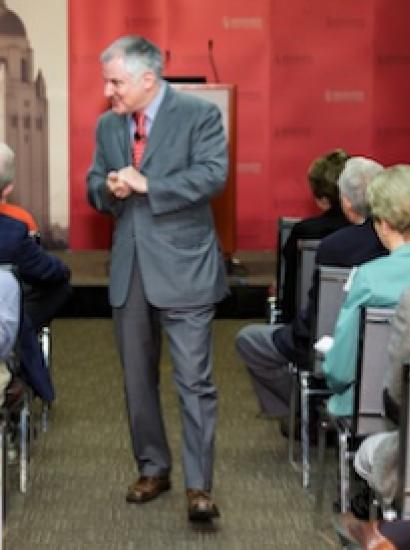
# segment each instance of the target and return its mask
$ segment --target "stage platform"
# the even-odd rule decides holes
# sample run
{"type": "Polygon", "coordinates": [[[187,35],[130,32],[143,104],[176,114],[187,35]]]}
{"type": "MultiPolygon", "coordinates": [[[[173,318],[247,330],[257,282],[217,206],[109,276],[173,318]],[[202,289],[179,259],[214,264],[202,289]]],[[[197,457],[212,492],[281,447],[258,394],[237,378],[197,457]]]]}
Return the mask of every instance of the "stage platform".
{"type": "MultiPolygon", "coordinates": [[[[266,317],[267,311],[267,297],[272,287],[275,283],[276,265],[276,251],[239,251],[227,263],[228,274],[231,293],[224,301],[217,305],[217,318],[249,318],[266,317]]],[[[108,302],[108,280],[109,252],[105,250],[96,251],[61,251],[55,252],[70,268],[72,272],[73,297],[60,315],[66,317],[108,317],[112,314],[108,302]]]]}

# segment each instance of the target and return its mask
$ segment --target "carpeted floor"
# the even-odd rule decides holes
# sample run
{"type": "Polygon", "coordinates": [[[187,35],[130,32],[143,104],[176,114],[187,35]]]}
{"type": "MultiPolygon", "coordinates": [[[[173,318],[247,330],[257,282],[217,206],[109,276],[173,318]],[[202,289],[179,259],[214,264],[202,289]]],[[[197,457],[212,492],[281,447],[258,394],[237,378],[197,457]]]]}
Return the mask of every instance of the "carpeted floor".
{"type": "Polygon", "coordinates": [[[180,428],[178,405],[171,378],[171,367],[166,351],[163,360],[162,393],[169,438],[174,457],[173,490],[157,500],[143,505],[130,505],[125,502],[125,490],[136,474],[130,450],[127,423],[123,397],[121,372],[113,340],[111,321],[106,319],[62,320],[53,323],[53,370],[58,395],[51,414],[49,430],[34,442],[28,495],[22,496],[11,486],[8,502],[7,530],[5,544],[7,550],[231,550],[275,549],[306,550],[325,550],[339,547],[332,533],[329,512],[319,521],[319,528],[314,527],[313,500],[302,490],[299,477],[287,463],[287,441],[280,436],[276,421],[257,418],[257,407],[245,369],[236,357],[233,348],[234,335],[246,321],[234,320],[215,321],[215,380],[219,389],[220,401],[214,495],[221,509],[222,516],[213,529],[189,525],[187,520],[179,454],[180,428]]]}

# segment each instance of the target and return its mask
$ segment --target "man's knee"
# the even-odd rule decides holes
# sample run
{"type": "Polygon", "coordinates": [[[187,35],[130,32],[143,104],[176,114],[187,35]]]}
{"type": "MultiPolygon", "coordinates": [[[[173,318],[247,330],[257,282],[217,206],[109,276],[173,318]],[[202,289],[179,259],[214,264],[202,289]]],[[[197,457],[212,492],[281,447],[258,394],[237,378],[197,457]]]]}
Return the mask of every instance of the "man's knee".
{"type": "Polygon", "coordinates": [[[254,348],[255,338],[255,334],[254,325],[248,325],[240,330],[236,336],[235,341],[235,346],[238,353],[242,359],[246,362],[252,352],[254,348]]]}

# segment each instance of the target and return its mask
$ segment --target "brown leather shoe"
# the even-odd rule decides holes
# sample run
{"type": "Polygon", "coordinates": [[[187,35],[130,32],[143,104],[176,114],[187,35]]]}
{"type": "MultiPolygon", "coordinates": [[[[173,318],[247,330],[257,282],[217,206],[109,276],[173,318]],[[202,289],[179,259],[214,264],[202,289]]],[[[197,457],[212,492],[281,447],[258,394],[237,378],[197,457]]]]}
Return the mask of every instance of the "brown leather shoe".
{"type": "Polygon", "coordinates": [[[338,523],[342,528],[346,536],[355,542],[359,543],[363,549],[372,550],[396,550],[396,547],[378,531],[379,521],[375,520],[371,521],[365,521],[357,519],[350,511],[349,513],[341,514],[338,519],[338,523]]]}
{"type": "Polygon", "coordinates": [[[155,498],[165,491],[169,490],[172,486],[168,477],[140,476],[133,484],[128,487],[126,498],[126,502],[139,503],[146,502],[155,498]]]}
{"type": "Polygon", "coordinates": [[[188,516],[190,521],[207,521],[220,516],[219,510],[211,498],[210,494],[206,491],[194,489],[187,489],[188,507],[188,516]]]}

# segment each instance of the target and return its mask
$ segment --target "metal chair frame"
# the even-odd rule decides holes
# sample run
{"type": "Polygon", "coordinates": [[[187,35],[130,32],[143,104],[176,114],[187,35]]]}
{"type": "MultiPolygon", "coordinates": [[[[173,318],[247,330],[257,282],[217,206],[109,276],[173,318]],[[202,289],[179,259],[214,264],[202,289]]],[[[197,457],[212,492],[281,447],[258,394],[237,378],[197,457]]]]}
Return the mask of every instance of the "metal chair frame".
{"type": "Polygon", "coordinates": [[[401,411],[400,425],[399,462],[399,485],[398,512],[401,519],[410,520],[410,362],[406,362],[403,366],[402,400],[401,411]]]}
{"type": "Polygon", "coordinates": [[[290,412],[289,460],[294,466],[296,462],[294,454],[295,443],[296,403],[298,387],[300,391],[301,436],[302,472],[302,487],[307,488],[310,484],[310,445],[309,438],[310,416],[310,403],[311,397],[321,397],[326,398],[331,392],[320,384],[323,380],[323,375],[320,368],[323,357],[313,347],[313,343],[323,336],[333,334],[339,311],[345,295],[344,287],[350,272],[350,268],[342,268],[326,266],[317,266],[317,279],[314,283],[318,285],[317,300],[315,307],[315,320],[313,324],[314,328],[312,339],[311,358],[312,370],[297,371],[294,367],[293,374],[292,394],[290,412]]]}
{"type": "MultiPolygon", "coordinates": [[[[318,468],[323,478],[325,467],[325,455],[326,433],[331,428],[336,429],[338,436],[340,499],[341,512],[347,512],[350,507],[350,472],[352,459],[360,441],[365,437],[374,433],[391,429],[391,422],[384,417],[384,409],[382,396],[384,371],[388,360],[387,355],[387,344],[390,336],[391,328],[390,324],[394,313],[394,308],[362,307],[358,343],[357,374],[355,385],[354,411],[352,417],[336,417],[323,410],[319,425],[318,464],[318,468]]],[[[317,510],[321,510],[323,499],[323,481],[317,484],[316,498],[317,510]]]]}

